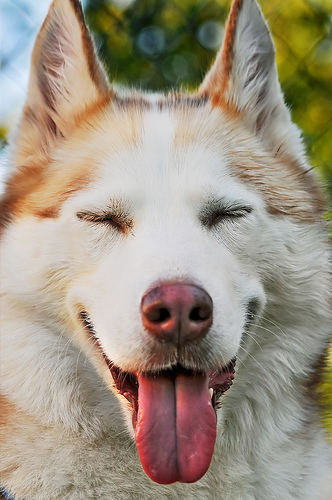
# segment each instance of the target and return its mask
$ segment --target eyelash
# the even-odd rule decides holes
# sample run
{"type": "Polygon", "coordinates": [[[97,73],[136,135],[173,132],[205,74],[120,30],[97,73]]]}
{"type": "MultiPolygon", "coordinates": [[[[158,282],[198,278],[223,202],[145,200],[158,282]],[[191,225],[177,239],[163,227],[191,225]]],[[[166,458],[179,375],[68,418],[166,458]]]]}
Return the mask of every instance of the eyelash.
{"type": "Polygon", "coordinates": [[[132,229],[133,225],[132,221],[127,214],[123,213],[112,214],[108,213],[102,214],[98,214],[91,212],[78,212],[77,217],[82,220],[96,224],[101,224],[109,226],[119,232],[124,233],[132,229]]]}
{"type": "Polygon", "coordinates": [[[208,216],[204,218],[203,223],[211,228],[217,225],[221,222],[225,221],[229,221],[233,222],[237,220],[245,217],[252,212],[252,207],[232,207],[230,208],[224,208],[220,210],[217,210],[208,216]]]}
{"type": "MultiPolygon", "coordinates": [[[[106,213],[96,214],[98,213],[88,212],[78,212],[77,217],[82,220],[95,224],[101,224],[109,226],[119,232],[124,233],[130,231],[133,227],[133,221],[129,218],[127,214],[120,212],[116,214],[106,213]]],[[[201,222],[206,226],[212,228],[222,222],[227,220],[233,222],[237,219],[245,217],[252,212],[252,207],[231,207],[229,208],[223,208],[210,214],[204,214],[201,218],[201,222]]]]}

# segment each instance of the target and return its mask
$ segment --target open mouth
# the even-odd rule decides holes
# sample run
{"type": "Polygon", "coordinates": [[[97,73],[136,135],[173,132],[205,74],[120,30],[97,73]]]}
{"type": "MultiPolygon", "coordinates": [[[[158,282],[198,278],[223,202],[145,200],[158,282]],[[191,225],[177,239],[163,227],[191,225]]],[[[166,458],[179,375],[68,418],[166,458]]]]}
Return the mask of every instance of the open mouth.
{"type": "MultiPolygon", "coordinates": [[[[167,370],[148,372],[126,372],[117,366],[103,353],[106,362],[112,375],[116,389],[132,405],[132,420],[138,453],[144,470],[153,481],[162,484],[170,484],[177,481],[190,483],[199,480],[206,472],[209,467],[213,454],[216,436],[216,408],[221,396],[232,386],[235,370],[235,358],[227,366],[204,372],[196,372],[185,368],[179,364],[167,370]]],[[[98,340],[92,324],[86,313],[82,313],[81,317],[98,345],[98,340]]]]}
{"type": "MultiPolygon", "coordinates": [[[[137,420],[139,388],[138,373],[128,372],[124,371],[113,363],[104,355],[107,364],[109,368],[118,391],[123,396],[129,401],[133,409],[133,426],[135,430],[137,420]]],[[[223,368],[209,371],[207,375],[208,379],[208,387],[213,408],[216,409],[221,396],[231,387],[235,374],[235,365],[236,361],[234,358],[228,365],[223,368]]],[[[157,372],[151,372],[151,376],[155,378],[164,377],[175,380],[179,374],[190,376],[195,376],[195,372],[186,369],[179,364],[170,369],[157,372]]],[[[198,372],[196,375],[200,375],[198,372]]]]}

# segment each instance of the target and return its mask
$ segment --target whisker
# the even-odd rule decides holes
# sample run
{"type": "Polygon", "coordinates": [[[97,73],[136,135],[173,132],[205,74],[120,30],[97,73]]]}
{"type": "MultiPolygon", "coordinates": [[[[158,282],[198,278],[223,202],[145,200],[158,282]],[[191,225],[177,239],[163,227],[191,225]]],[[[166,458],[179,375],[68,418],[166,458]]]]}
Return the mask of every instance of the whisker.
{"type": "Polygon", "coordinates": [[[248,351],[241,345],[240,344],[239,349],[240,349],[248,356],[261,368],[264,373],[266,370],[252,354],[248,351]]]}
{"type": "MultiPolygon", "coordinates": [[[[82,327],[77,330],[74,334],[70,336],[65,344],[66,345],[63,345],[61,350],[59,350],[58,354],[59,360],[63,355],[65,356],[67,355],[69,347],[73,342],[76,336],[78,336],[84,329],[84,324],[82,324],[82,327]]],[[[62,336],[63,338],[65,334],[63,332],[62,336]]]]}
{"type": "MultiPolygon", "coordinates": [[[[262,348],[258,341],[255,338],[255,337],[254,333],[247,330],[245,333],[245,335],[253,340],[259,348],[261,351],[262,349],[262,348]]],[[[258,336],[257,336],[259,338],[263,338],[258,336]]]]}
{"type": "MultiPolygon", "coordinates": [[[[286,336],[286,334],[282,328],[275,322],[268,318],[264,316],[260,317],[257,315],[253,314],[254,317],[259,317],[261,322],[262,321],[269,323],[273,326],[276,327],[283,336],[286,336]]],[[[255,326],[261,326],[261,324],[259,323],[255,326]]],[[[276,333],[272,331],[271,331],[271,333],[276,333]]],[[[266,330],[269,331],[271,330],[266,330]]]]}

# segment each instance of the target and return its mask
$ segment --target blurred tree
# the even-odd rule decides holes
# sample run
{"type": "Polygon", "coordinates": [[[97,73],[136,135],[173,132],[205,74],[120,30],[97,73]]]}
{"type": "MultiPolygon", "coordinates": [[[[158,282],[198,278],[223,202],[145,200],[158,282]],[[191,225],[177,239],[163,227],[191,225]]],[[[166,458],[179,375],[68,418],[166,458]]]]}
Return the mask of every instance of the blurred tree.
{"type": "Polygon", "coordinates": [[[111,2],[106,0],[93,0],[88,3],[86,12],[90,25],[95,32],[102,56],[113,77],[119,82],[127,84],[134,83],[142,88],[147,88],[151,90],[169,89],[181,83],[189,87],[197,85],[208,65],[214,52],[221,42],[224,22],[228,11],[227,7],[213,0],[202,1],[192,0],[142,0],[138,1],[120,0],[111,2]]]}

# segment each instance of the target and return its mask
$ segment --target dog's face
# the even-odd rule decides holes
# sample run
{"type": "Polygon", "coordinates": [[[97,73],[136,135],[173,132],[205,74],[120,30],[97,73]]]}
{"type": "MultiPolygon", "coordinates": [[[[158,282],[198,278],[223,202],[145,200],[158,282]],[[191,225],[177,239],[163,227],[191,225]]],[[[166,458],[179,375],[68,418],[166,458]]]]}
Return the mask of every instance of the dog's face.
{"type": "Polygon", "coordinates": [[[197,95],[168,97],[132,95],[120,97],[109,91],[99,66],[77,2],[56,1],[39,36],[35,51],[27,106],[17,136],[14,162],[20,166],[10,180],[5,206],[11,210],[12,223],[7,232],[15,231],[18,253],[12,256],[13,266],[21,262],[16,279],[17,294],[24,290],[24,301],[39,299],[36,315],[57,321],[91,360],[118,398],[134,430],[142,464],[151,478],[161,483],[197,481],[210,465],[216,432],[215,402],[233,383],[235,359],[241,356],[243,341],[251,323],[259,319],[279,271],[275,265],[287,249],[280,241],[280,229],[286,242],[294,220],[317,213],[315,196],[309,196],[311,183],[294,177],[289,191],[289,180],[303,160],[296,130],[292,127],[277,84],[272,43],[262,16],[254,1],[235,2],[226,33],[226,43],[197,95]],[[23,240],[26,261],[37,258],[35,269],[26,269],[21,253],[23,240]],[[86,81],[84,89],[74,86],[78,73],[86,81]],[[271,265],[270,250],[275,254],[271,265]]]}
{"type": "MultiPolygon", "coordinates": [[[[260,312],[265,299],[258,268],[252,259],[259,256],[264,245],[257,229],[264,223],[264,205],[261,199],[229,174],[229,167],[232,145],[225,131],[229,126],[205,108],[184,110],[180,104],[178,109],[171,109],[164,112],[149,110],[134,118],[135,110],[124,109],[117,114],[118,128],[126,131],[129,147],[107,121],[86,141],[91,147],[84,161],[91,166],[91,180],[87,188],[79,191],[63,204],[56,222],[46,220],[44,225],[55,224],[53,247],[65,232],[69,235],[64,241],[69,265],[75,268],[64,272],[64,278],[75,276],[67,286],[66,309],[76,323],[71,327],[79,328],[83,317],[93,328],[99,344],[112,363],[131,373],[169,369],[179,363],[187,369],[206,371],[226,365],[236,356],[245,324],[252,315],[260,312]],[[150,331],[144,311],[144,296],[159,287],[193,285],[206,292],[210,299],[212,322],[202,334],[178,332],[171,333],[150,331]],[[101,150],[93,148],[97,135],[105,145],[101,150]],[[221,147],[213,147],[210,137],[218,135],[221,147]],[[136,139],[132,139],[135,133],[130,122],[137,120],[136,139]],[[185,119],[185,132],[180,130],[185,119]]],[[[159,308],[171,309],[167,298],[158,297],[159,308]]],[[[164,322],[158,316],[151,321],[160,322],[160,329],[167,329],[168,316],[164,322]]],[[[56,258],[52,268],[58,273],[59,264],[56,258]]]]}

